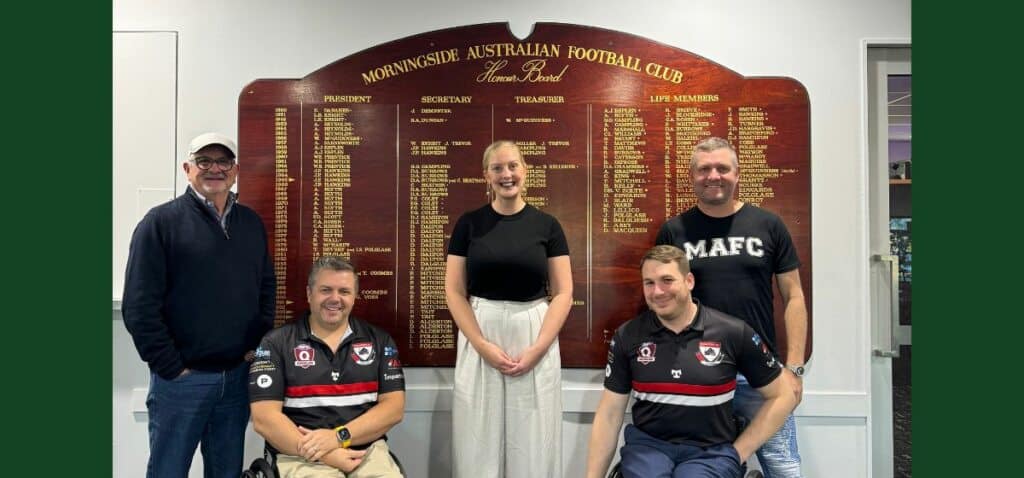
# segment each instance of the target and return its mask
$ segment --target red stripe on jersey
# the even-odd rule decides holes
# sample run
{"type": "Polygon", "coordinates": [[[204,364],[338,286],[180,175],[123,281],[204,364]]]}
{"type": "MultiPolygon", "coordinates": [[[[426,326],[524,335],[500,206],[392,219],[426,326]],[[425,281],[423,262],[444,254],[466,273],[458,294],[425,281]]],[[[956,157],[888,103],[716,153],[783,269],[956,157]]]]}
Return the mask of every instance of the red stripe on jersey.
{"type": "Polygon", "coordinates": [[[377,392],[379,384],[375,381],[370,382],[359,382],[350,384],[324,385],[290,386],[285,390],[285,396],[290,397],[331,396],[347,395],[372,392],[377,392]]]}
{"type": "Polygon", "coordinates": [[[633,389],[639,392],[660,393],[686,395],[708,396],[717,395],[730,392],[736,388],[736,383],[735,379],[726,383],[718,385],[701,385],[685,384],[665,382],[643,382],[633,381],[632,384],[633,389]]]}

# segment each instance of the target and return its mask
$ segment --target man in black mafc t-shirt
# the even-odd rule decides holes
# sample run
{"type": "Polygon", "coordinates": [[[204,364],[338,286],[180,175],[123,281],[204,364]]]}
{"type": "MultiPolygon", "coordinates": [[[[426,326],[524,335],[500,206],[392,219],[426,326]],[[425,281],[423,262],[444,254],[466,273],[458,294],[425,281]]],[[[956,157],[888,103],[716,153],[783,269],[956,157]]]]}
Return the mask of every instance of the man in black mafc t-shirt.
{"type": "MultiPolygon", "coordinates": [[[[696,144],[691,161],[690,175],[697,200],[696,206],[669,220],[661,227],[655,243],[674,245],[685,251],[697,283],[692,295],[702,303],[744,320],[767,341],[769,347],[783,358],[787,369],[798,378],[803,376],[807,329],[807,313],[798,269],[801,264],[786,226],[776,214],[735,199],[740,170],[736,152],[726,140],[713,137],[696,144]],[[785,351],[778,349],[775,334],[772,281],[774,277],[783,301],[787,346],[785,351]]],[[[766,478],[799,478],[801,473],[794,418],[789,416],[783,428],[757,451],[758,458],[766,478]]],[[[741,374],[736,393],[735,406],[738,414],[751,418],[761,406],[760,397],[741,374]]],[[[802,394],[802,378],[795,381],[797,398],[802,394]]]]}

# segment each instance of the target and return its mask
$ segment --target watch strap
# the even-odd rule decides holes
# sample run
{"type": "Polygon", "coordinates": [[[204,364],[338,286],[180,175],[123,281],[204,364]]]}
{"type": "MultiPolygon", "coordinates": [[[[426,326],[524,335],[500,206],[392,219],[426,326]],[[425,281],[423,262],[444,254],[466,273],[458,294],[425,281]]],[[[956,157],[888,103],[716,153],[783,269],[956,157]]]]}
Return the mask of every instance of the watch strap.
{"type": "Polygon", "coordinates": [[[346,449],[350,447],[351,443],[351,435],[347,430],[346,426],[342,425],[334,429],[335,432],[341,447],[346,449]],[[342,433],[343,429],[346,433],[342,433]]]}

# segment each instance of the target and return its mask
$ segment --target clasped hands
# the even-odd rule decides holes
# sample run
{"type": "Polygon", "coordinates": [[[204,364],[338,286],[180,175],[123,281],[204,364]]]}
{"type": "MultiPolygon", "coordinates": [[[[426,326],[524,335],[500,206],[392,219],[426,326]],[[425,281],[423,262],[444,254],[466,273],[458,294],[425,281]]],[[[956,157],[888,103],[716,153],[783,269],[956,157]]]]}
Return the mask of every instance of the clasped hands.
{"type": "Polygon", "coordinates": [[[477,351],[484,359],[487,363],[504,375],[514,377],[520,376],[528,372],[534,368],[547,351],[534,344],[528,347],[517,357],[511,357],[502,349],[494,343],[484,340],[477,351]]]}

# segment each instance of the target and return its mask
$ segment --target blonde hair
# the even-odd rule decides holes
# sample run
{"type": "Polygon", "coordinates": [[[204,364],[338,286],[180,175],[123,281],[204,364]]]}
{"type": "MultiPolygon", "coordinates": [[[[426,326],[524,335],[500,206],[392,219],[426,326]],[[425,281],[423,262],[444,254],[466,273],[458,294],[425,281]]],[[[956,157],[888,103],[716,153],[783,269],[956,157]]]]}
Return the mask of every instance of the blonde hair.
{"type": "MultiPolygon", "coordinates": [[[[489,145],[484,151],[482,165],[486,175],[491,158],[496,154],[497,150],[503,147],[509,147],[513,149],[524,169],[528,171],[529,167],[516,143],[510,140],[497,140],[489,145]]],[[[490,183],[486,183],[486,195],[489,203],[494,200],[494,193],[491,187],[490,183]]],[[[525,199],[527,191],[527,181],[525,176],[520,191],[520,196],[525,199]]]]}

